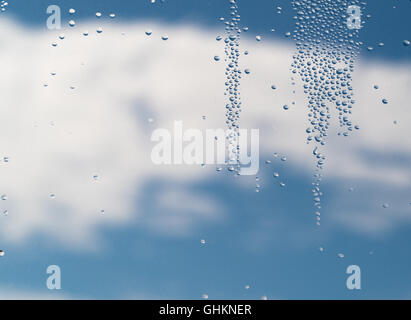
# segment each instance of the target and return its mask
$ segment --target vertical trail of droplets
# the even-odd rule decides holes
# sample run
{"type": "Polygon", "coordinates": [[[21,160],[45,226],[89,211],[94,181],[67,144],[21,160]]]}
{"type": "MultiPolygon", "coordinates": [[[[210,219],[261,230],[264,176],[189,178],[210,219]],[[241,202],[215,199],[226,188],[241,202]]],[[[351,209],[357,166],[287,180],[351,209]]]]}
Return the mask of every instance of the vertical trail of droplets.
{"type": "Polygon", "coordinates": [[[239,67],[240,45],[240,40],[241,30],[239,26],[240,16],[238,13],[238,6],[236,0],[229,0],[230,6],[230,19],[225,22],[226,37],[224,41],[225,43],[225,53],[227,65],[225,73],[226,77],[225,88],[225,94],[228,98],[226,106],[226,123],[230,132],[227,137],[229,159],[230,163],[228,169],[231,172],[239,173],[240,165],[239,153],[240,153],[238,140],[239,134],[239,121],[241,109],[240,85],[241,75],[242,73],[239,67]]]}
{"type": "Polygon", "coordinates": [[[6,11],[7,5],[8,7],[8,2],[4,0],[2,0],[0,3],[0,12],[2,12],[6,11]]]}
{"type": "Polygon", "coordinates": [[[358,29],[350,29],[347,24],[349,6],[359,6],[362,10],[365,4],[356,0],[347,1],[343,0],[292,0],[292,5],[296,13],[296,26],[293,37],[296,41],[296,52],[293,57],[292,72],[299,75],[303,83],[304,92],[308,99],[308,110],[309,126],[306,130],[307,134],[307,143],[313,142],[315,146],[313,152],[317,167],[312,191],[316,208],[317,224],[320,225],[321,196],[320,185],[322,177],[321,173],[326,157],[321,153],[320,148],[325,145],[331,117],[330,109],[333,105],[337,110],[340,128],[338,135],[348,136],[353,129],[359,129],[358,125],[354,127],[351,120],[352,109],[355,102],[351,82],[354,69],[354,63],[358,55],[361,44],[358,40],[358,29]]]}

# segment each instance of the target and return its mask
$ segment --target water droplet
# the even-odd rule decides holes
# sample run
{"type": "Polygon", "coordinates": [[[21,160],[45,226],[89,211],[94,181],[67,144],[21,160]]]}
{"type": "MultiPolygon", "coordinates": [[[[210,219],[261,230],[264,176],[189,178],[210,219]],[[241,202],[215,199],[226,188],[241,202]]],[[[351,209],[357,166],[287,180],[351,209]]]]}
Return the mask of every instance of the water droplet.
{"type": "Polygon", "coordinates": [[[103,31],[102,27],[98,27],[96,30],[96,32],[100,34],[100,33],[104,32],[103,31]]]}
{"type": "Polygon", "coordinates": [[[256,39],[258,42],[262,40],[262,37],[258,35],[257,37],[256,35],[256,39]]]}
{"type": "Polygon", "coordinates": [[[96,14],[95,14],[97,18],[99,18],[103,15],[102,14],[101,12],[96,12],[96,14]]]}
{"type": "Polygon", "coordinates": [[[75,9],[71,8],[70,7],[69,12],[71,14],[73,14],[77,11],[75,9]]]}
{"type": "Polygon", "coordinates": [[[164,41],[167,41],[169,39],[167,35],[164,35],[160,38],[164,41]]]}
{"type": "Polygon", "coordinates": [[[69,22],[69,26],[72,27],[74,27],[76,23],[75,22],[74,20],[70,20],[69,22]]]}
{"type": "Polygon", "coordinates": [[[344,254],[340,253],[338,253],[338,257],[340,258],[344,258],[344,254]]]}
{"type": "Polygon", "coordinates": [[[8,199],[7,195],[3,194],[1,197],[2,200],[4,201],[8,199]]]}
{"type": "Polygon", "coordinates": [[[218,56],[214,56],[214,60],[216,61],[220,61],[220,57],[218,56]]]}
{"type": "Polygon", "coordinates": [[[387,203],[385,203],[381,206],[384,208],[388,208],[391,206],[387,203]]]}
{"type": "Polygon", "coordinates": [[[388,104],[388,100],[385,98],[383,99],[382,100],[383,105],[384,104],[388,104]]]}
{"type": "Polygon", "coordinates": [[[5,254],[4,250],[0,250],[0,257],[3,257],[5,254]]]}
{"type": "Polygon", "coordinates": [[[403,43],[404,46],[409,46],[411,42],[408,40],[404,40],[403,43]]]}

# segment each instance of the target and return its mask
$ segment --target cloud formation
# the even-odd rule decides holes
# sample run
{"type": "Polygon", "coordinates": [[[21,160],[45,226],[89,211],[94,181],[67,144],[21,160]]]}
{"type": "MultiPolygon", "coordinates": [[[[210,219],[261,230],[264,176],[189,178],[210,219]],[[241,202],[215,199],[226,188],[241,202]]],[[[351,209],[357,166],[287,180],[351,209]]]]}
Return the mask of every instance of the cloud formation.
{"type": "MultiPolygon", "coordinates": [[[[59,245],[92,248],[98,245],[98,231],[100,227],[122,225],[135,221],[143,223],[152,230],[172,229],[172,234],[186,233],[199,222],[224,217],[224,205],[207,195],[194,194],[188,184],[206,178],[214,172],[195,166],[156,166],[150,161],[151,133],[155,128],[171,128],[175,120],[182,120],[187,128],[225,128],[224,61],[214,62],[214,55],[224,56],[223,43],[214,40],[219,31],[202,29],[191,25],[168,26],[152,21],[129,24],[103,24],[103,34],[93,32],[99,25],[89,21],[63,32],[66,38],[60,41],[54,31],[30,30],[10,20],[2,20],[0,24],[2,49],[0,53],[2,104],[0,111],[0,134],[1,156],[10,159],[0,164],[0,193],[8,197],[0,203],[2,210],[9,214],[1,217],[0,238],[12,242],[21,242],[37,235],[47,236],[59,245]],[[177,216],[167,219],[163,216],[140,220],[142,213],[135,209],[135,199],[145,192],[145,183],[157,179],[173,182],[178,188],[157,195],[164,212],[175,212],[177,216]],[[148,37],[143,31],[150,27],[154,33],[148,37]],[[162,41],[160,36],[166,33],[170,40],[162,41]],[[84,30],[90,31],[88,36],[81,35],[84,30]],[[57,47],[50,46],[56,40],[57,47]]],[[[411,80],[411,65],[360,61],[354,80],[356,102],[353,118],[362,128],[351,137],[343,138],[331,133],[328,145],[323,152],[328,156],[325,175],[337,181],[358,181],[385,185],[392,190],[410,190],[411,173],[409,165],[411,157],[409,100],[407,95],[411,80]],[[389,100],[388,106],[381,103],[382,97],[389,100]],[[381,89],[372,89],[376,83],[381,89]]],[[[241,57],[242,66],[251,70],[250,75],[245,75],[241,87],[244,107],[241,122],[243,128],[260,128],[261,154],[268,156],[276,152],[287,155],[290,166],[309,171],[314,168],[311,152],[313,147],[305,144],[306,112],[306,99],[298,84],[294,88],[291,84],[289,68],[293,51],[292,43],[270,40],[259,42],[244,36],[241,46],[251,54],[241,57]],[[290,111],[283,111],[283,104],[291,105],[290,111]]],[[[378,232],[394,221],[398,223],[410,220],[399,213],[394,220],[370,214],[370,208],[355,213],[356,220],[347,226],[369,225],[372,220],[375,227],[360,230],[378,232]]],[[[335,221],[348,220],[335,213],[335,221]]]]}

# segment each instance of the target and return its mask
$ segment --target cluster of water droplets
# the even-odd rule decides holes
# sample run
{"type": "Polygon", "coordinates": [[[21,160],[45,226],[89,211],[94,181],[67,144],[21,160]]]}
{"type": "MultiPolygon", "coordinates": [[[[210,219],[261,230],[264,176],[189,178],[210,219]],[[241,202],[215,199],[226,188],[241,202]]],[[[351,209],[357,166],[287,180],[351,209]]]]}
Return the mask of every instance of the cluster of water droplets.
{"type": "MultiPolygon", "coordinates": [[[[353,95],[353,89],[351,84],[355,61],[359,53],[359,49],[362,43],[358,41],[358,29],[350,29],[347,22],[349,15],[348,6],[357,6],[363,9],[366,4],[355,0],[292,0],[292,5],[296,13],[295,17],[296,25],[293,36],[296,41],[296,52],[293,56],[292,70],[293,74],[298,74],[303,83],[304,91],[308,99],[308,109],[309,126],[306,130],[307,134],[307,142],[316,144],[313,152],[317,165],[317,171],[313,185],[313,191],[315,205],[319,210],[321,206],[321,199],[320,182],[322,177],[320,172],[325,161],[325,156],[321,153],[320,148],[325,145],[331,117],[331,110],[333,106],[337,109],[340,128],[338,135],[348,136],[350,132],[360,127],[353,124],[351,119],[352,109],[355,102],[353,95]]],[[[320,224],[320,214],[317,210],[317,224],[320,224]]]]}
{"type": "Polygon", "coordinates": [[[0,3],[0,12],[2,12],[6,11],[7,5],[8,7],[8,2],[4,0],[2,0],[0,3]]]}
{"type": "Polygon", "coordinates": [[[227,136],[228,150],[230,164],[228,168],[229,172],[239,172],[240,163],[239,156],[240,151],[238,142],[239,138],[239,122],[241,109],[240,83],[242,76],[242,72],[239,66],[240,48],[240,40],[241,30],[239,25],[240,17],[238,7],[236,0],[229,0],[230,6],[230,19],[224,22],[225,24],[226,36],[224,40],[225,44],[225,53],[227,65],[225,73],[226,77],[225,88],[225,94],[228,98],[226,105],[226,123],[230,132],[227,136]]]}

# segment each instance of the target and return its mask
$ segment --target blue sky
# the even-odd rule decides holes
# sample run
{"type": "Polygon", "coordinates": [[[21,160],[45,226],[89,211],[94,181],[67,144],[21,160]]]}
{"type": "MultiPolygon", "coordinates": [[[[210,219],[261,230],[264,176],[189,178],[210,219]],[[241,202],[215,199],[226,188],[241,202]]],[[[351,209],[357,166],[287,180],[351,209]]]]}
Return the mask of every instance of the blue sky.
{"type": "Polygon", "coordinates": [[[332,159],[324,171],[322,225],[316,227],[311,191],[314,162],[304,139],[306,115],[304,95],[298,94],[296,109],[286,113],[280,107],[293,98],[287,59],[294,43],[283,35],[294,28],[290,1],[239,1],[243,25],[250,27],[243,46],[250,49],[251,77],[244,79],[244,124],[260,128],[262,151],[259,175],[262,192],[255,193],[255,177],[234,178],[225,172],[216,173],[215,167],[195,168],[178,167],[158,168],[141,160],[149,157],[152,126],[145,119],[154,116],[156,127],[181,119],[204,126],[224,126],[224,69],[211,60],[215,52],[222,52],[222,44],[214,40],[217,34],[224,34],[223,25],[217,20],[228,15],[228,2],[219,0],[207,1],[173,0],[152,4],[147,0],[129,1],[46,1],[10,0],[8,8],[0,17],[4,27],[3,41],[11,39],[3,53],[9,66],[2,81],[9,92],[1,116],[3,155],[10,155],[10,165],[2,163],[0,189],[9,196],[0,209],[10,212],[0,217],[0,246],[6,253],[0,260],[0,297],[123,299],[200,299],[204,293],[212,299],[318,299],[406,299],[411,297],[411,253],[407,246],[411,240],[410,121],[409,101],[411,49],[402,45],[403,40],[411,38],[411,1],[368,1],[366,14],[372,15],[359,35],[364,44],[354,85],[358,99],[358,120],[365,132],[348,138],[330,137],[327,157],[332,159]],[[61,4],[65,38],[56,49],[49,46],[59,32],[46,30],[46,7],[51,4],[61,4]],[[46,288],[46,269],[51,263],[62,268],[62,291],[51,291],[46,288]],[[362,273],[362,290],[351,291],[346,288],[346,268],[352,264],[360,266],[362,273]],[[84,28],[95,27],[97,10],[105,14],[103,38],[90,37],[90,43],[79,37],[84,28]],[[147,50],[142,44],[146,24],[156,34],[147,50]],[[97,171],[101,177],[101,190],[85,180],[97,171]],[[269,79],[279,84],[279,95],[272,97],[269,79]],[[273,171],[279,171],[286,184],[283,189],[273,177],[273,171]],[[171,36],[166,45],[157,37],[160,29],[171,36]],[[379,103],[383,95],[391,101],[388,111],[379,103]],[[65,134],[77,131],[77,146],[65,134]],[[47,195],[54,191],[59,202],[51,204],[47,195]],[[27,97],[12,95],[13,90],[26,90],[27,97]],[[285,162],[273,156],[274,152],[288,156],[285,162]],[[67,20],[76,19],[76,28],[68,28],[67,20]],[[73,94],[66,89],[71,82],[77,84],[73,94]],[[259,33],[264,40],[257,44],[253,38],[259,33]],[[57,71],[56,81],[48,74],[52,69],[57,71]],[[377,94],[372,87],[376,82],[382,87],[377,94]],[[283,14],[276,14],[276,6],[283,6],[283,14]],[[68,8],[76,8],[76,15],[68,15],[68,8]],[[44,191],[44,199],[37,199],[38,190],[44,191]],[[193,70],[198,64],[199,70],[200,80],[193,70]],[[25,43],[32,54],[23,51],[25,43]],[[112,21],[106,15],[116,13],[112,21]],[[373,45],[372,53],[364,49],[373,45]],[[104,206],[105,215],[98,214],[104,206]],[[195,74],[188,80],[182,77],[195,74]]]}

